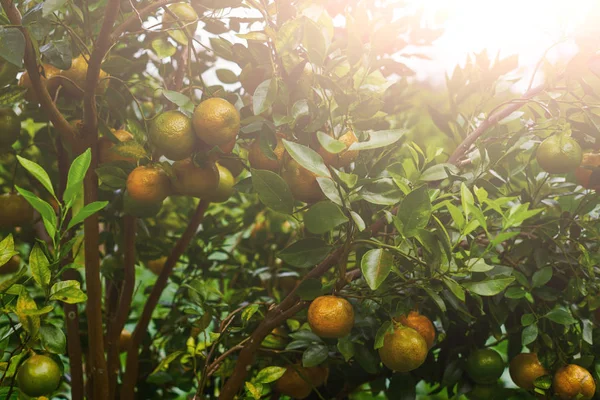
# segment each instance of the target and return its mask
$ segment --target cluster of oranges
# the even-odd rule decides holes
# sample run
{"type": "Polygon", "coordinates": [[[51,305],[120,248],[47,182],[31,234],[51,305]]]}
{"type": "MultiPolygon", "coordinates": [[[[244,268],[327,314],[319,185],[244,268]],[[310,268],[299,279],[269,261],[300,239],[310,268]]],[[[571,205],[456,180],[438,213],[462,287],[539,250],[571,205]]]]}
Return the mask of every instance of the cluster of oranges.
{"type": "MultiPolygon", "coordinates": [[[[234,175],[214,157],[206,157],[200,161],[194,158],[193,154],[202,151],[208,151],[217,146],[224,155],[233,151],[240,126],[240,115],[232,104],[221,98],[211,98],[204,101],[197,106],[191,118],[178,111],[166,111],[156,117],[152,122],[149,132],[149,140],[156,151],[172,161],[172,177],[160,164],[137,166],[128,176],[126,187],[126,209],[134,214],[142,211],[159,209],[165,198],[172,194],[201,198],[214,202],[223,202],[233,194],[234,175]]],[[[103,142],[100,161],[114,161],[112,143],[103,142]]],[[[133,139],[132,135],[123,131],[114,131],[115,136],[122,143],[133,139]]]]}

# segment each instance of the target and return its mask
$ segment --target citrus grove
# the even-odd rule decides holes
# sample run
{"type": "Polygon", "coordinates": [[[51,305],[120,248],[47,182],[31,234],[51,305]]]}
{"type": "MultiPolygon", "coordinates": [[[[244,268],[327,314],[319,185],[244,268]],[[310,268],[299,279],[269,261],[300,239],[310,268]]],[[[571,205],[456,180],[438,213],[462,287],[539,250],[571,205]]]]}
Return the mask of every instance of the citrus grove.
{"type": "Polygon", "coordinates": [[[521,94],[508,89],[520,72],[517,57],[492,58],[485,52],[474,54],[447,76],[444,88],[432,87],[414,78],[430,47],[444,32],[402,1],[348,0],[175,0],[29,1],[0,0],[0,351],[0,398],[5,399],[555,399],[600,399],[600,265],[599,251],[600,123],[600,47],[596,35],[576,37],[577,55],[560,62],[540,61],[534,75],[543,82],[521,94]]]}

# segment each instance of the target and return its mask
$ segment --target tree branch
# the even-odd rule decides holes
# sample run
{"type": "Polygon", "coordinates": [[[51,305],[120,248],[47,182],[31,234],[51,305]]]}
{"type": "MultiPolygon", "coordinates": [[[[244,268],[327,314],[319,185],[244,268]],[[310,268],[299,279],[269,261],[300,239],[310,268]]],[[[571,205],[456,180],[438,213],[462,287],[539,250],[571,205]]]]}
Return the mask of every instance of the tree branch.
{"type": "MultiPolygon", "coordinates": [[[[92,377],[92,392],[95,399],[109,399],[109,385],[106,361],[104,351],[104,339],[102,313],[102,286],[100,278],[100,263],[98,250],[99,244],[99,216],[95,214],[84,220],[86,279],[88,300],[87,301],[88,335],[90,346],[89,358],[90,364],[89,372],[92,377]]],[[[84,146],[91,148],[92,158],[90,166],[84,180],[84,201],[86,205],[97,201],[98,195],[98,181],[95,171],[97,166],[98,148],[98,123],[95,94],[98,84],[102,61],[111,46],[110,34],[119,12],[120,6],[120,0],[109,0],[106,6],[103,23],[89,61],[84,89],[84,117],[83,132],[84,146]]]]}
{"type": "Polygon", "coordinates": [[[180,0],[160,0],[152,3],[134,13],[118,26],[115,29],[110,37],[111,42],[116,42],[120,36],[124,33],[128,31],[137,23],[141,23],[140,20],[141,20],[158,9],[169,4],[180,2],[180,0]]]}
{"type": "MultiPolygon", "coordinates": [[[[32,84],[32,87],[40,103],[41,107],[48,117],[54,126],[65,139],[70,140],[74,140],[77,134],[76,130],[71,126],[58,109],[52,99],[44,83],[42,82],[36,58],[36,53],[33,47],[28,31],[25,29],[21,29],[25,39],[25,46],[24,63],[28,74],[32,84]]],[[[12,0],[0,0],[3,8],[11,24],[18,26],[22,24],[21,14],[12,0]]]]}
{"type": "Polygon", "coordinates": [[[122,329],[123,330],[129,314],[135,286],[135,261],[136,257],[135,246],[136,224],[136,218],[127,214],[124,218],[123,236],[124,240],[123,246],[124,258],[124,278],[119,300],[115,317],[108,335],[109,344],[107,348],[108,357],[109,381],[110,398],[116,398],[118,373],[119,369],[119,340],[122,329]]]}
{"type": "Polygon", "coordinates": [[[135,387],[138,375],[138,349],[146,332],[154,310],[166,285],[175,265],[188,246],[195,234],[199,226],[210,203],[205,200],[201,200],[185,231],[179,239],[169,255],[161,272],[148,298],[136,327],[132,335],[131,345],[127,352],[126,371],[123,380],[123,385],[121,391],[121,399],[133,399],[135,396],[135,387]]]}
{"type": "Polygon", "coordinates": [[[491,127],[495,125],[500,121],[527,104],[527,100],[528,100],[542,92],[548,87],[545,83],[529,90],[517,101],[507,105],[503,108],[491,114],[471,133],[460,143],[448,160],[447,162],[451,164],[456,164],[468,151],[475,141],[487,131],[491,127]]]}

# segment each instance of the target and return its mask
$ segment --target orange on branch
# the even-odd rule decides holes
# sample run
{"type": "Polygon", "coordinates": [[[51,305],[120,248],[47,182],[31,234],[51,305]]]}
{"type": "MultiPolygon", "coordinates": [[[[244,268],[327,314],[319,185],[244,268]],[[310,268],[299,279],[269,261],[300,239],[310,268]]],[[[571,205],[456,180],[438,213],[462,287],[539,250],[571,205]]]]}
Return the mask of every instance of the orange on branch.
{"type": "MultiPolygon", "coordinates": [[[[98,141],[99,163],[101,164],[119,161],[124,161],[132,163],[136,161],[134,158],[123,156],[117,153],[114,149],[114,143],[107,137],[102,136],[98,141]]],[[[113,135],[117,138],[119,142],[123,143],[134,140],[134,136],[130,132],[123,130],[117,130],[111,129],[113,135]]]]}
{"type": "MultiPolygon", "coordinates": [[[[54,98],[58,89],[61,84],[60,75],[61,70],[49,64],[43,64],[43,69],[41,72],[41,80],[43,85],[45,85],[51,97],[54,98]]],[[[26,70],[19,79],[18,85],[26,89],[25,98],[28,102],[35,103],[39,103],[39,99],[35,91],[30,77],[26,70]]]]}
{"type": "Polygon", "coordinates": [[[466,362],[466,371],[470,378],[475,382],[481,384],[488,384],[495,383],[500,377],[505,369],[505,365],[499,353],[492,349],[486,348],[484,349],[478,349],[470,353],[466,362]]]}
{"type": "Polygon", "coordinates": [[[281,175],[288,185],[295,199],[308,203],[313,203],[323,199],[324,195],[318,183],[316,174],[306,169],[294,160],[290,158],[285,164],[281,175]]]}
{"type": "Polygon", "coordinates": [[[183,30],[173,29],[179,27],[183,27],[189,36],[193,37],[197,27],[199,18],[197,13],[191,5],[187,3],[177,3],[166,6],[170,12],[165,11],[163,18],[163,29],[169,29],[169,35],[178,42],[184,44],[188,44],[188,39],[183,30]]]}
{"type": "Polygon", "coordinates": [[[338,153],[331,153],[321,146],[319,146],[318,152],[321,156],[326,164],[330,165],[336,168],[346,167],[356,160],[359,154],[359,150],[347,150],[354,143],[358,142],[358,139],[352,130],[348,130],[347,132],[340,136],[337,140],[341,142],[345,145],[346,149],[338,153]]]}
{"type": "Polygon", "coordinates": [[[340,297],[329,295],[318,297],[311,302],[308,311],[308,322],[313,332],[319,336],[325,338],[340,338],[349,334],[354,326],[354,311],[352,305],[345,299],[340,297]]]}
{"type": "Polygon", "coordinates": [[[596,390],[596,384],[592,375],[583,367],[573,364],[569,364],[557,370],[553,379],[553,390],[557,397],[562,400],[588,400],[593,398],[596,390]]]}
{"type": "Polygon", "coordinates": [[[33,219],[33,209],[26,199],[19,194],[15,193],[7,193],[0,196],[0,227],[9,228],[20,226],[24,226],[31,223],[33,219]]]}
{"type": "Polygon", "coordinates": [[[277,137],[276,146],[273,150],[276,159],[271,159],[265,155],[260,146],[260,142],[258,139],[254,140],[249,149],[248,160],[252,168],[256,169],[269,170],[273,172],[278,172],[283,161],[283,157],[285,152],[285,148],[283,144],[282,138],[279,134],[277,137]]]}
{"type": "Polygon", "coordinates": [[[129,174],[126,185],[128,194],[132,200],[144,204],[153,204],[162,202],[171,192],[171,183],[165,171],[159,167],[153,166],[141,166],[136,168],[129,174]]]}
{"type": "Polygon", "coordinates": [[[403,315],[396,320],[403,325],[413,329],[417,331],[425,340],[428,346],[428,349],[432,347],[435,341],[436,332],[433,324],[429,318],[423,315],[416,311],[411,311],[407,316],[403,315]]]}
{"type": "Polygon", "coordinates": [[[131,344],[132,336],[131,332],[125,329],[123,329],[120,334],[119,338],[118,347],[120,353],[125,352],[127,351],[131,344]]]}
{"type": "Polygon", "coordinates": [[[190,156],[194,150],[197,140],[192,127],[191,119],[184,114],[178,111],[171,110],[162,113],[155,118],[152,122],[149,131],[149,137],[152,144],[166,157],[174,161],[182,160],[190,156]]]}
{"type": "Polygon", "coordinates": [[[600,189],[600,166],[600,153],[587,153],[583,155],[581,164],[575,171],[575,177],[578,184],[587,189],[591,189],[597,191],[600,189]]]}
{"type": "Polygon", "coordinates": [[[534,382],[537,378],[548,374],[548,371],[541,365],[536,353],[521,353],[516,356],[510,361],[509,368],[509,372],[512,379],[515,384],[520,387],[527,390],[534,390],[534,382]]]}
{"type": "Polygon", "coordinates": [[[582,150],[579,144],[571,137],[563,135],[553,135],[544,140],[537,149],[536,156],[538,163],[543,170],[551,174],[564,174],[574,171],[582,163],[582,150]]]}
{"type": "Polygon", "coordinates": [[[52,394],[59,386],[62,375],[59,365],[51,358],[43,355],[34,355],[26,360],[18,369],[17,378],[18,387],[26,395],[32,397],[37,397],[52,394]]]}
{"type": "Polygon", "coordinates": [[[379,355],[382,362],[385,366],[394,371],[401,372],[409,372],[421,366],[427,357],[428,351],[427,343],[423,337],[415,330],[404,326],[400,326],[395,329],[393,333],[387,333],[384,338],[384,343],[382,347],[378,349],[379,355]]]}
{"type": "Polygon", "coordinates": [[[324,367],[314,367],[306,368],[299,365],[288,365],[285,372],[275,383],[275,390],[281,394],[297,399],[303,399],[309,396],[313,387],[318,387],[322,385],[326,382],[329,372],[328,368],[324,367]]]}
{"type": "Polygon", "coordinates": [[[192,159],[188,158],[183,160],[175,162],[172,166],[176,177],[176,181],[174,185],[175,193],[180,195],[201,198],[214,191],[218,188],[220,178],[220,174],[216,164],[210,160],[204,160],[201,165],[196,165],[192,159]]]}
{"type": "Polygon", "coordinates": [[[224,202],[232,196],[234,192],[235,179],[232,174],[228,169],[217,163],[217,167],[219,175],[219,181],[216,190],[206,194],[204,198],[212,202],[219,203],[224,202]]]}
{"type": "MultiPolygon", "coordinates": [[[[89,61],[82,55],[80,55],[73,59],[70,69],[60,71],[60,75],[69,80],[71,82],[61,82],[64,89],[71,98],[76,99],[81,99],[83,96],[83,92],[85,89],[89,61]]],[[[103,94],[108,87],[109,83],[108,74],[104,71],[100,69],[99,80],[95,92],[97,94],[103,94]]]]}
{"type": "Polygon", "coordinates": [[[229,143],[236,138],[240,128],[240,114],[233,105],[224,99],[215,97],[206,100],[202,102],[195,108],[193,116],[193,124],[194,130],[198,138],[209,145],[217,146],[229,143]]]}

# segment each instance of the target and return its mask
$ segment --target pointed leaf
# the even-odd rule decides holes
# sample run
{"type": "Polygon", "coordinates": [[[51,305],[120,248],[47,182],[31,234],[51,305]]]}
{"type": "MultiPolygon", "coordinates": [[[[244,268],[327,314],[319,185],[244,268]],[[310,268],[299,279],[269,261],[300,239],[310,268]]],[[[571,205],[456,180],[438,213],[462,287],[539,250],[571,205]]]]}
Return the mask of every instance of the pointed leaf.
{"type": "Polygon", "coordinates": [[[361,271],[367,283],[372,290],[376,290],[384,281],[390,273],[393,262],[393,254],[390,252],[383,249],[373,249],[365,253],[361,261],[361,271]]]}

